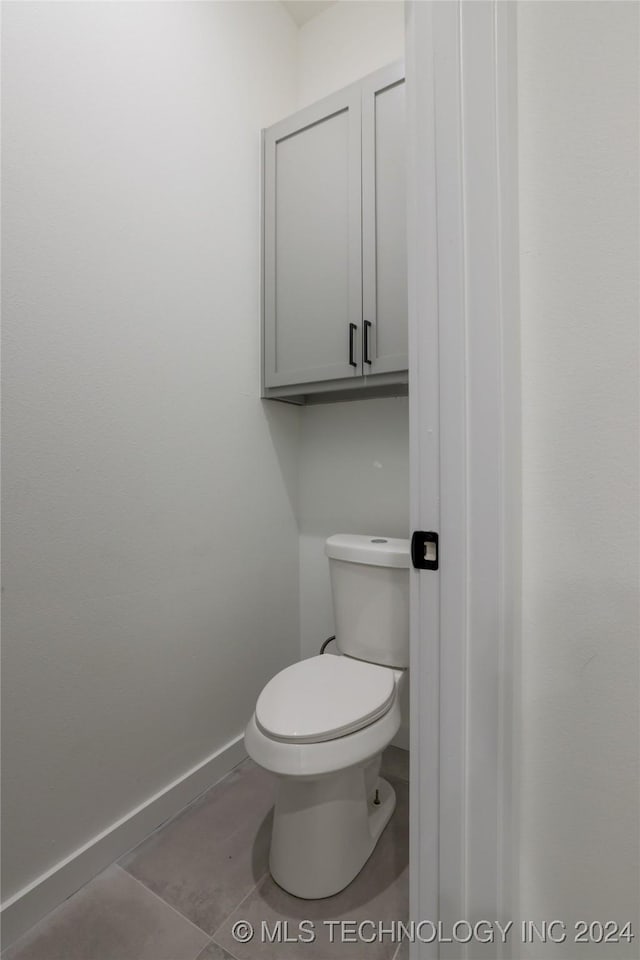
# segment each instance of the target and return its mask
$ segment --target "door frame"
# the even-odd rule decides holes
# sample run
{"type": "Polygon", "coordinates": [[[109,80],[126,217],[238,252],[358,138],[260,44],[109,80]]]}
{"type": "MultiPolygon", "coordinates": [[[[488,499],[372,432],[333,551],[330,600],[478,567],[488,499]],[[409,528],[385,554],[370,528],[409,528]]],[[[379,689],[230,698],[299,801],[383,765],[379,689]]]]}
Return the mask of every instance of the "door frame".
{"type": "MultiPolygon", "coordinates": [[[[517,691],[520,609],[520,366],[518,256],[516,5],[492,0],[405,3],[408,149],[409,352],[411,528],[440,532],[440,570],[411,572],[411,920],[442,921],[445,935],[455,921],[510,921],[515,914],[517,795],[512,757],[518,740],[517,691]]],[[[410,960],[513,955],[513,941],[507,951],[478,944],[441,943],[414,942],[410,960]]]]}

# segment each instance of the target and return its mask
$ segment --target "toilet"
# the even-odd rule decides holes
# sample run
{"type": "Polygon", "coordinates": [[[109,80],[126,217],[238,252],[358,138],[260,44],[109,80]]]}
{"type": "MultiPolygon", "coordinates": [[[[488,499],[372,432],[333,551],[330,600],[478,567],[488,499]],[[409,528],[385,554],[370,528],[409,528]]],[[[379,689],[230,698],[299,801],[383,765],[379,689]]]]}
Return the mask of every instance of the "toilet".
{"type": "Polygon", "coordinates": [[[244,736],[248,756],[278,778],[269,863],[272,879],[289,893],[304,899],[326,898],[340,891],[356,877],[370,856],[396,805],[394,788],[380,776],[381,755],[399,729],[401,720],[399,698],[409,663],[409,544],[408,540],[354,535],[335,535],[326,540],[335,622],[337,655],[319,655],[287,667],[270,680],[261,692],[244,736]]]}

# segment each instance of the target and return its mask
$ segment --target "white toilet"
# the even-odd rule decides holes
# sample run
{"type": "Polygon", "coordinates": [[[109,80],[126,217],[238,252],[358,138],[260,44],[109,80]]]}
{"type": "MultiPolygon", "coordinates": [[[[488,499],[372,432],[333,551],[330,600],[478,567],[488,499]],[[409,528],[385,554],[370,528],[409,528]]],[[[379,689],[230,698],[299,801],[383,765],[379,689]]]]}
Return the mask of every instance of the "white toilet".
{"type": "Polygon", "coordinates": [[[395,807],[395,794],[391,785],[379,776],[381,753],[400,728],[399,694],[405,678],[409,655],[409,544],[408,540],[338,534],[327,540],[337,646],[342,656],[321,655],[296,663],[277,674],[263,689],[245,733],[246,750],[256,763],[278,776],[269,867],[275,882],[297,897],[313,899],[331,896],[349,884],[364,866],[395,807]]]}

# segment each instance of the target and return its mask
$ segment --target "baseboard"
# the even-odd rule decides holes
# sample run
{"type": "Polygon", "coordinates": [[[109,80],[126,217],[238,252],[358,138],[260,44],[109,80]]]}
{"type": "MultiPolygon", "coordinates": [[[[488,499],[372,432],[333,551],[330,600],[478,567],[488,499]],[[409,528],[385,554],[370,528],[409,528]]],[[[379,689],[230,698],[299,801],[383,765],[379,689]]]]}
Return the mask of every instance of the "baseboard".
{"type": "Polygon", "coordinates": [[[162,823],[177,813],[201,793],[223,777],[246,756],[243,737],[241,735],[153,795],[8,899],[2,907],[0,915],[2,927],[2,948],[5,948],[107,866],[138,844],[162,823]]]}

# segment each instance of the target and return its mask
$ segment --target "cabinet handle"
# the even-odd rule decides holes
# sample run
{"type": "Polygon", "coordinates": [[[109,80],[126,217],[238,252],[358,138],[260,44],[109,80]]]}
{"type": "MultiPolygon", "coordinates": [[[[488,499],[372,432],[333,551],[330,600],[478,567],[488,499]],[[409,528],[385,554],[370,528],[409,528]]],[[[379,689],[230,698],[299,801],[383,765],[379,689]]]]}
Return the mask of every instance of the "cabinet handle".
{"type": "Polygon", "coordinates": [[[364,322],[363,351],[363,358],[365,363],[371,365],[372,361],[370,358],[369,352],[370,344],[369,335],[372,324],[370,321],[366,320],[364,322]]]}
{"type": "Polygon", "coordinates": [[[357,325],[354,323],[349,323],[349,364],[354,367],[357,367],[357,363],[354,357],[354,348],[355,334],[357,330],[357,325]]]}

